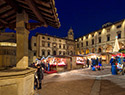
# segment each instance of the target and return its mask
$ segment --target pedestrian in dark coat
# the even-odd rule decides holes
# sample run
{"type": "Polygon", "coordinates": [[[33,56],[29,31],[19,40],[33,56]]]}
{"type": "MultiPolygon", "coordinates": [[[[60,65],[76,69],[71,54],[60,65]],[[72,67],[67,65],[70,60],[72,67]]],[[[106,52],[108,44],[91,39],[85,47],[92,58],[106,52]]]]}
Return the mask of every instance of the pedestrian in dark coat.
{"type": "Polygon", "coordinates": [[[89,59],[87,57],[87,65],[89,68],[89,59]]]}
{"type": "Polygon", "coordinates": [[[98,65],[98,56],[96,60],[96,65],[98,65]]]}
{"type": "Polygon", "coordinates": [[[42,69],[39,63],[37,66],[37,70],[38,82],[38,89],[41,89],[42,88],[41,84],[42,85],[43,73],[42,69]]]}
{"type": "Polygon", "coordinates": [[[96,59],[94,57],[93,62],[93,66],[96,66],[96,59]]]}

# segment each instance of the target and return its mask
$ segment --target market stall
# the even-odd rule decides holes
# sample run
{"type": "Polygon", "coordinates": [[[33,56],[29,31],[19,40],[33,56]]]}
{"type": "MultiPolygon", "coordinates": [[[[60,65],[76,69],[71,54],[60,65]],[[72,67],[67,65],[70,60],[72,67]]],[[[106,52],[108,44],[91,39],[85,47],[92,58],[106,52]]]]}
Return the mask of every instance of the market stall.
{"type": "Polygon", "coordinates": [[[51,71],[55,70],[59,72],[61,71],[70,70],[71,65],[69,64],[71,64],[70,59],[70,57],[68,56],[53,56],[49,57],[45,60],[49,62],[50,66],[50,70],[53,70],[51,71]]]}
{"type": "Polygon", "coordinates": [[[101,56],[101,54],[94,53],[90,53],[86,55],[88,59],[92,60],[90,59],[92,58],[98,58],[96,57],[100,58],[101,56]]]}
{"type": "Polygon", "coordinates": [[[72,56],[72,69],[76,69],[83,68],[86,64],[86,56],[82,55],[76,55],[72,56]]]}
{"type": "Polygon", "coordinates": [[[101,53],[102,60],[102,64],[109,64],[110,62],[111,56],[112,58],[112,53],[108,52],[105,52],[101,53]]]}
{"type": "Polygon", "coordinates": [[[92,58],[96,59],[99,58],[97,59],[101,58],[101,54],[94,53],[90,53],[86,55],[87,59],[89,59],[89,61],[90,65],[92,63],[91,60],[92,58]]]}
{"type": "Polygon", "coordinates": [[[112,55],[112,59],[111,57],[110,61],[112,68],[112,73],[113,75],[116,74],[114,75],[119,74],[123,74],[124,76],[125,70],[125,66],[124,68],[125,62],[125,53],[118,52],[114,52],[112,55]],[[111,61],[114,60],[115,60],[115,62],[111,61]],[[114,69],[113,67],[114,65],[114,69]]]}

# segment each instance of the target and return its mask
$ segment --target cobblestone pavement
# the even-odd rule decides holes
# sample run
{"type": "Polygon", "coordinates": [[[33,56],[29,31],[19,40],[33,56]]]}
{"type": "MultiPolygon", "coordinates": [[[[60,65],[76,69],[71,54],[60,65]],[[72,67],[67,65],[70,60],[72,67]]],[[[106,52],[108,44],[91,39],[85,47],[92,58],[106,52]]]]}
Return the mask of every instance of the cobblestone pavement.
{"type": "Polygon", "coordinates": [[[96,71],[92,71],[92,70],[88,68],[82,69],[73,70],[65,72],[51,74],[49,75],[45,75],[43,82],[43,89],[38,91],[35,91],[35,95],[107,95],[125,95],[125,75],[112,75],[111,72],[110,66],[106,66],[105,65],[104,70],[96,71]],[[114,91],[115,93],[112,92],[114,91]]]}

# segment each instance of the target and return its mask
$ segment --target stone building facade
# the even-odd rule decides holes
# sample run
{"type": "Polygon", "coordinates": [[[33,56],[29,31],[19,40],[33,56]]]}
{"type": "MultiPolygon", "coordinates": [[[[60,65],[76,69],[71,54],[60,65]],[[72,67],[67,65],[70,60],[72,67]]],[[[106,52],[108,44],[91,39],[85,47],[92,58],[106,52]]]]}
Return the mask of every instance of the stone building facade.
{"type": "Polygon", "coordinates": [[[34,60],[37,56],[37,58],[39,57],[43,57],[43,56],[45,57],[49,55],[71,55],[75,54],[75,46],[74,48],[75,44],[74,37],[73,29],[71,27],[68,32],[68,36],[66,38],[62,38],[54,36],[49,36],[51,35],[37,33],[35,36],[32,36],[31,41],[31,50],[34,51],[34,60]]]}
{"type": "MultiPolygon", "coordinates": [[[[0,32],[0,67],[5,67],[12,66],[16,65],[16,49],[17,45],[16,40],[16,33],[12,32],[0,32]]],[[[33,52],[30,50],[28,50],[28,58],[29,56],[28,62],[29,64],[33,62],[33,52]]]]}
{"type": "Polygon", "coordinates": [[[96,31],[95,31],[83,36],[76,39],[74,40],[76,41],[75,46],[75,50],[76,54],[81,54],[96,53],[109,52],[113,52],[114,45],[115,43],[115,39],[117,35],[118,39],[118,40],[120,48],[124,48],[125,46],[125,21],[123,18],[123,20],[115,22],[116,23],[107,23],[102,26],[102,28],[96,31]]]}
{"type": "Polygon", "coordinates": [[[9,32],[0,32],[0,67],[4,67],[11,66],[16,64],[16,45],[17,47],[16,41],[16,37],[15,33],[11,32],[7,33],[9,32]]]}

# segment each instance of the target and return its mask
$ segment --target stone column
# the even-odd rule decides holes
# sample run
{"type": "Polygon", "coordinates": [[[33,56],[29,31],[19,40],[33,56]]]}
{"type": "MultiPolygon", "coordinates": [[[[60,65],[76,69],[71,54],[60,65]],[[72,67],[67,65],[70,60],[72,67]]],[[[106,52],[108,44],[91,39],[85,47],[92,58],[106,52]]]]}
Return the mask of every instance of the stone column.
{"type": "Polygon", "coordinates": [[[71,68],[70,62],[70,58],[66,58],[67,70],[70,70],[71,68]]]}
{"type": "Polygon", "coordinates": [[[72,57],[72,69],[75,69],[76,67],[76,57],[72,57]]]}
{"type": "Polygon", "coordinates": [[[16,18],[16,40],[17,44],[16,57],[16,64],[17,62],[16,67],[22,69],[26,69],[28,66],[28,38],[29,32],[25,27],[25,23],[28,23],[28,14],[27,16],[26,12],[23,11],[22,13],[17,13],[16,18]]]}

